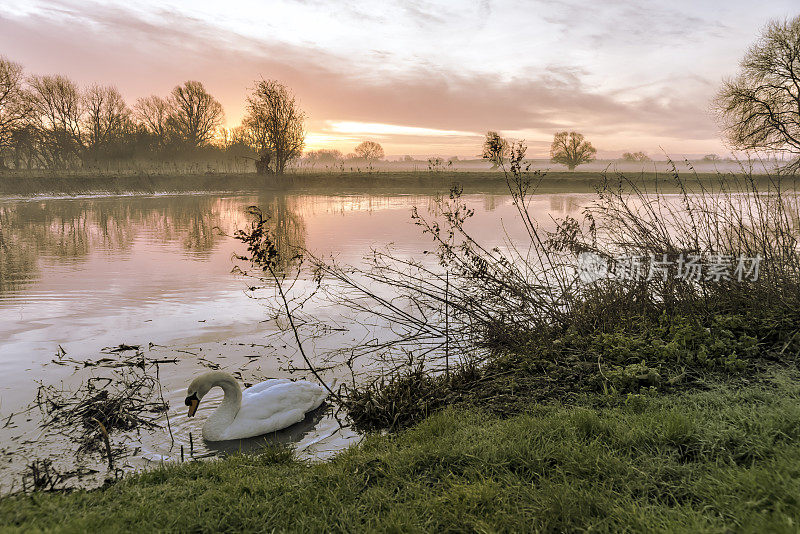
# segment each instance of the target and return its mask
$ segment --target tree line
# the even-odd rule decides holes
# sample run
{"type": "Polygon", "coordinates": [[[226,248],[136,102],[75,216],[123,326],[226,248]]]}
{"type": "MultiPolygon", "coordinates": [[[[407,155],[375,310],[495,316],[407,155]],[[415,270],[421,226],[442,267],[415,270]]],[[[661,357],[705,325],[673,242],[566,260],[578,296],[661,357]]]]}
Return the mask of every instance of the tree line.
{"type": "Polygon", "coordinates": [[[302,155],[305,136],[305,116],[291,91],[276,80],[258,80],[247,96],[246,114],[240,126],[228,130],[223,128],[224,112],[222,105],[199,81],[191,80],[177,86],[166,96],[153,95],[137,99],[130,107],[116,87],[95,84],[84,88],[63,75],[25,75],[22,65],[0,56],[0,169],[89,169],[101,163],[111,161],[196,159],[200,156],[222,155],[253,159],[259,173],[283,173],[288,162],[302,155]]]}

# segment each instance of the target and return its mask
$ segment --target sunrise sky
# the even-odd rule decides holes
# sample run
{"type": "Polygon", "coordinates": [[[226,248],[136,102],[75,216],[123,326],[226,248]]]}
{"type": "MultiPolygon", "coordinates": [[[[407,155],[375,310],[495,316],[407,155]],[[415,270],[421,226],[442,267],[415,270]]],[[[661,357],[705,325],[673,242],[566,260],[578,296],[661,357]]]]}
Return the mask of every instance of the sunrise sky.
{"type": "Polygon", "coordinates": [[[294,90],[308,116],[308,148],[337,148],[347,153],[364,138],[379,141],[389,155],[476,156],[488,128],[528,142],[530,156],[545,156],[555,130],[578,129],[599,149],[598,157],[617,157],[621,152],[642,150],[658,158],[665,152],[673,156],[727,153],[708,105],[723,78],[734,74],[740,58],[768,20],[798,15],[797,0],[737,1],[573,1],[385,2],[150,0],[111,2],[0,0],[0,54],[23,64],[29,74],[66,74],[82,84],[100,83],[117,85],[131,105],[136,98],[152,94],[166,95],[174,85],[189,79],[199,80],[224,104],[227,126],[239,125],[246,91],[259,76],[280,79],[294,90]]]}

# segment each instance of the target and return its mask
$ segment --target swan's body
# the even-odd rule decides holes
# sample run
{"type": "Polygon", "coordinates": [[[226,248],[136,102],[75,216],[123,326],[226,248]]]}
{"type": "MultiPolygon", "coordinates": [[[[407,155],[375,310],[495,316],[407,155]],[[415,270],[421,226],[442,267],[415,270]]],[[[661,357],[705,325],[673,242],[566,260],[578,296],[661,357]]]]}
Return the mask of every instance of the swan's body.
{"type": "Polygon", "coordinates": [[[274,432],[285,428],[303,420],[306,413],[320,406],[327,396],[327,391],[319,385],[306,381],[293,381],[286,379],[273,379],[258,383],[242,391],[234,377],[227,373],[215,371],[206,373],[193,380],[188,389],[186,403],[190,407],[189,416],[193,416],[202,397],[215,386],[220,386],[224,392],[223,401],[217,409],[207,420],[202,429],[202,436],[209,441],[221,441],[248,438],[274,432]]]}

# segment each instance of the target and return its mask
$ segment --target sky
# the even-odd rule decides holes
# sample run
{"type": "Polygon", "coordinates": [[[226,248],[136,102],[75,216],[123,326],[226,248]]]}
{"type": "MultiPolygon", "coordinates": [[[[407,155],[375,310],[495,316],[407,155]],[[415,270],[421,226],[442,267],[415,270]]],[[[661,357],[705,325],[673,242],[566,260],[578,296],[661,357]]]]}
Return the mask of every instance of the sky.
{"type": "Polygon", "coordinates": [[[626,151],[643,151],[655,158],[728,153],[709,105],[724,78],[735,75],[742,56],[768,21],[800,15],[796,0],[633,1],[611,0],[444,1],[430,2],[411,0],[369,2],[309,0],[139,0],[135,2],[27,0],[0,0],[0,54],[23,65],[29,74],[65,74],[84,86],[95,83],[116,85],[129,103],[151,94],[166,96],[174,86],[190,79],[200,81],[224,105],[227,127],[241,123],[247,91],[260,77],[280,80],[293,90],[307,116],[307,149],[336,148],[347,154],[365,138],[380,142],[388,155],[477,157],[486,130],[496,130],[511,138],[525,140],[531,157],[546,157],[555,131],[580,131],[598,150],[598,158],[614,158],[626,151]]]}

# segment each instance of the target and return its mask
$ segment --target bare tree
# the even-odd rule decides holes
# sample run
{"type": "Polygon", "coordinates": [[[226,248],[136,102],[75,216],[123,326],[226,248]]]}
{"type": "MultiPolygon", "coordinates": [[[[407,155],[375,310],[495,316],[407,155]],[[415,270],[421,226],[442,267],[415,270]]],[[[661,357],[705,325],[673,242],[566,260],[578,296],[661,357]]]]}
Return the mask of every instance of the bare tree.
{"type": "Polygon", "coordinates": [[[318,164],[327,165],[332,165],[342,160],[344,156],[342,155],[341,151],[334,149],[320,149],[318,150],[310,151],[305,155],[304,159],[313,167],[318,164]]]}
{"type": "Polygon", "coordinates": [[[379,143],[369,140],[367,140],[359,144],[354,150],[355,155],[371,164],[372,162],[384,158],[384,151],[382,147],[379,143]]]}
{"type": "Polygon", "coordinates": [[[136,102],[133,109],[133,117],[136,122],[141,125],[155,138],[158,148],[162,148],[167,145],[168,139],[169,124],[173,109],[170,101],[155,95],[147,97],[139,98],[136,102]]]}
{"type": "Polygon", "coordinates": [[[576,166],[595,160],[596,149],[592,146],[590,142],[584,140],[584,136],[576,132],[564,132],[555,133],[554,139],[551,145],[550,154],[552,162],[566,165],[570,171],[574,170],[576,166]]]}
{"type": "Polygon", "coordinates": [[[14,162],[14,168],[18,169],[22,168],[23,164],[29,169],[33,168],[39,160],[39,137],[37,129],[28,121],[24,121],[21,126],[16,127],[12,130],[8,147],[14,162]]]}
{"type": "Polygon", "coordinates": [[[260,175],[272,172],[271,163],[276,174],[283,174],[287,163],[292,160],[300,157],[304,148],[305,134],[304,126],[305,114],[299,107],[293,94],[286,86],[275,80],[262,80],[256,83],[255,87],[247,98],[247,111],[243,123],[249,132],[252,146],[258,155],[256,167],[260,175]]]}
{"type": "Polygon", "coordinates": [[[219,146],[223,149],[225,153],[236,158],[253,159],[254,153],[252,146],[251,138],[247,129],[243,126],[239,126],[229,129],[222,129],[220,136],[221,137],[219,146]]]}
{"type": "Polygon", "coordinates": [[[171,93],[171,101],[173,109],[169,122],[177,137],[190,148],[194,148],[206,145],[214,136],[217,129],[221,126],[224,116],[222,105],[211,95],[206,91],[202,83],[197,81],[187,81],[181,86],[176,86],[171,93]]]}
{"type": "Polygon", "coordinates": [[[24,96],[23,83],[23,69],[20,64],[12,62],[0,55],[0,168],[5,168],[4,151],[10,147],[15,131],[23,126],[24,122],[30,111],[28,103],[24,96]]]}
{"type": "Polygon", "coordinates": [[[130,112],[127,107],[122,96],[116,88],[109,86],[103,87],[95,85],[87,90],[84,96],[84,104],[85,112],[83,117],[86,149],[96,159],[103,151],[107,151],[114,142],[120,139],[129,120],[130,112]]]}
{"type": "Polygon", "coordinates": [[[511,152],[511,147],[507,140],[502,137],[495,131],[488,131],[484,142],[483,149],[482,158],[488,160],[492,163],[492,167],[494,168],[502,165],[504,161],[508,158],[511,152]]]}
{"type": "Polygon", "coordinates": [[[33,109],[32,118],[40,140],[40,154],[46,164],[52,167],[69,166],[75,163],[81,156],[83,150],[81,120],[83,102],[77,85],[66,77],[57,76],[33,76],[30,80],[30,99],[33,109]]]}
{"type": "Polygon", "coordinates": [[[727,138],[734,148],[777,151],[800,156],[800,16],[790,20],[770,22],[762,31],[760,37],[740,62],[740,73],[736,77],[725,81],[715,100],[714,105],[727,138]]]}
{"type": "Polygon", "coordinates": [[[632,162],[642,162],[651,161],[651,158],[641,151],[636,152],[626,152],[622,154],[622,160],[632,162]]]}

